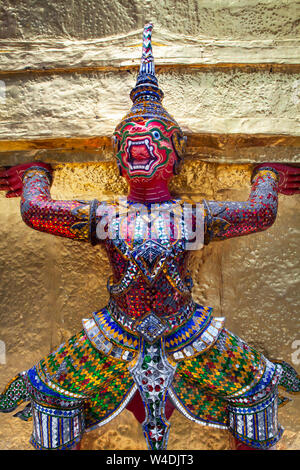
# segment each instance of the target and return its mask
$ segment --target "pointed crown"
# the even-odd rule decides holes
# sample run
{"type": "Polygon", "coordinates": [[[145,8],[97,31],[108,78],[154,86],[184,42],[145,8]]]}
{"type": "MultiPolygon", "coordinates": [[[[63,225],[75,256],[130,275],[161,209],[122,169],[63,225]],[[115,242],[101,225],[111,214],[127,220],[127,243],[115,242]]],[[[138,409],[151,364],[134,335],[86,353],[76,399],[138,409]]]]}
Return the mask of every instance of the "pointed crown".
{"type": "Polygon", "coordinates": [[[151,40],[153,25],[149,23],[144,26],[143,37],[142,55],[141,60],[140,67],[135,87],[131,91],[130,95],[133,105],[131,109],[117,126],[116,130],[120,129],[126,122],[132,121],[137,122],[146,119],[151,119],[155,118],[163,120],[175,125],[179,128],[178,124],[175,120],[165,109],[161,104],[164,96],[163,91],[159,88],[157,78],[155,72],[154,57],[153,57],[151,40]]]}

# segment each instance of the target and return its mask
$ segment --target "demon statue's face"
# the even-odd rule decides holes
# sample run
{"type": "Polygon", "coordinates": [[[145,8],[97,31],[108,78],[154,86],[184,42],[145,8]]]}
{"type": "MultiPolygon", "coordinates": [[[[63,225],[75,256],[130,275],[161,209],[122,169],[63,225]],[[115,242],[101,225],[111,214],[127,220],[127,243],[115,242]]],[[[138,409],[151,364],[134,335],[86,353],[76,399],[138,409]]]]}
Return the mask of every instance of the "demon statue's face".
{"type": "Polygon", "coordinates": [[[138,122],[127,122],[114,133],[114,147],[116,154],[120,174],[126,178],[129,183],[138,180],[141,184],[152,181],[164,180],[167,181],[171,178],[173,174],[177,174],[179,164],[184,152],[185,143],[185,139],[180,128],[171,123],[155,118],[138,122]]]}
{"type": "Polygon", "coordinates": [[[142,55],[140,67],[135,87],[131,90],[130,97],[133,103],[131,109],[117,126],[114,133],[114,147],[120,174],[125,177],[131,188],[148,189],[147,196],[150,197],[149,188],[153,189],[152,194],[157,188],[157,196],[162,195],[162,187],[166,185],[173,174],[177,174],[180,161],[183,157],[185,145],[185,139],[181,130],[177,123],[161,104],[164,96],[163,91],[159,88],[157,78],[155,74],[154,59],[152,52],[151,35],[153,26],[150,22],[144,27],[142,55]]]}

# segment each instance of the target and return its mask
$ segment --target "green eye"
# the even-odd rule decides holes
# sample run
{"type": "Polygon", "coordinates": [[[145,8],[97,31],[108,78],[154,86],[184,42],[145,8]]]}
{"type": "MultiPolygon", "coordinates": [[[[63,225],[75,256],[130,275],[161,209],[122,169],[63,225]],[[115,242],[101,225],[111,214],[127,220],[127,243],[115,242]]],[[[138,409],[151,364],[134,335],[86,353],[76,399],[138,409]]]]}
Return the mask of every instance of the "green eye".
{"type": "Polygon", "coordinates": [[[117,136],[113,136],[112,140],[113,146],[115,152],[119,152],[121,144],[120,141],[117,136]]]}
{"type": "Polygon", "coordinates": [[[161,135],[159,131],[155,130],[151,132],[153,133],[152,134],[155,139],[159,140],[161,137],[161,135]]]}

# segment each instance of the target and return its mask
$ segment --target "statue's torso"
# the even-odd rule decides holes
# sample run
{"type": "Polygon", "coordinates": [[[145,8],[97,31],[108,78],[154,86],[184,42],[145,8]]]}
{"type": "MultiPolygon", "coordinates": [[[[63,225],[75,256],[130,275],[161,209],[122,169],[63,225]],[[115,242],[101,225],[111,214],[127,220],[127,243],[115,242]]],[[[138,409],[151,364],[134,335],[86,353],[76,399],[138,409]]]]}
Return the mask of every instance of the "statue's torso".
{"type": "Polygon", "coordinates": [[[115,306],[131,318],[137,320],[151,313],[164,318],[174,316],[179,312],[190,308],[192,301],[191,293],[192,283],[188,268],[189,249],[187,249],[191,235],[191,226],[192,210],[185,212],[185,218],[182,203],[175,202],[162,205],[160,211],[153,210],[153,204],[150,211],[143,210],[139,212],[137,205],[130,205],[130,211],[117,212],[108,218],[109,222],[107,230],[109,236],[105,241],[105,246],[107,250],[113,273],[108,283],[108,289],[112,300],[115,306]]]}
{"type": "Polygon", "coordinates": [[[148,313],[152,312],[161,317],[169,316],[174,314],[191,300],[191,279],[188,273],[187,264],[188,253],[183,250],[179,243],[169,251],[157,242],[149,240],[131,250],[126,250],[126,254],[122,253],[120,248],[125,248],[123,241],[119,243],[110,242],[106,244],[113,271],[112,275],[108,283],[108,289],[112,298],[121,310],[131,317],[138,319],[148,313]]]}

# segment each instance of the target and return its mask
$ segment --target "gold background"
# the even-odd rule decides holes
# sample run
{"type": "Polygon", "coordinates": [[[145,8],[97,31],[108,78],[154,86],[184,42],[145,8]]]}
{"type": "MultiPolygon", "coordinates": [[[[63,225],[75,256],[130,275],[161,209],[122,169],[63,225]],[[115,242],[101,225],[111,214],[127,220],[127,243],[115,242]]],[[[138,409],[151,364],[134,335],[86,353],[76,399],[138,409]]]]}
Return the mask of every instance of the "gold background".
{"type": "MultiPolygon", "coordinates": [[[[159,82],[165,94],[164,105],[176,118],[188,135],[188,152],[180,174],[173,180],[171,188],[174,195],[199,201],[203,199],[244,200],[249,196],[251,171],[254,163],[265,161],[299,162],[299,69],[295,55],[296,27],[296,2],[287,1],[280,5],[275,1],[147,1],[123,2],[119,1],[33,2],[30,8],[25,0],[20,0],[16,5],[14,1],[0,2],[1,60],[0,79],[4,83],[5,92],[0,93],[0,164],[7,165],[40,159],[51,162],[55,168],[52,198],[104,199],[126,194],[127,186],[118,176],[111,149],[110,136],[114,127],[130,107],[129,92],[134,85],[140,53],[142,24],[151,19],[155,24],[153,35],[159,82]]],[[[24,225],[19,214],[19,199],[6,199],[2,193],[0,197],[0,262],[1,270],[0,339],[6,346],[5,363],[0,363],[0,388],[17,373],[30,367],[81,328],[81,320],[106,304],[106,280],[111,270],[103,249],[37,232],[24,225]]],[[[193,256],[191,267],[195,283],[194,297],[200,303],[214,307],[214,314],[227,316],[227,327],[269,357],[291,362],[300,356],[295,356],[294,341],[299,341],[299,246],[300,216],[299,195],[291,197],[280,195],[277,221],[267,232],[211,244],[193,256]]],[[[140,427],[127,410],[112,422],[84,436],[82,449],[146,449],[140,427]]],[[[195,425],[174,411],[168,449],[229,449],[227,432],[195,425]]],[[[0,449],[30,449],[31,424],[0,414],[0,449]]],[[[287,429],[278,447],[285,449],[300,449],[300,419],[299,398],[294,397],[294,401],[279,410],[280,423],[287,429]]]]}

